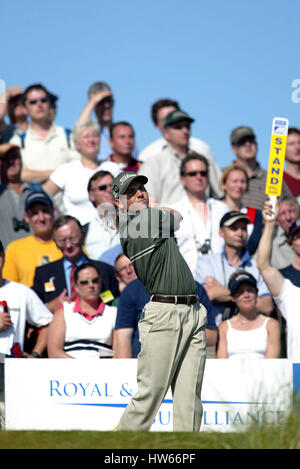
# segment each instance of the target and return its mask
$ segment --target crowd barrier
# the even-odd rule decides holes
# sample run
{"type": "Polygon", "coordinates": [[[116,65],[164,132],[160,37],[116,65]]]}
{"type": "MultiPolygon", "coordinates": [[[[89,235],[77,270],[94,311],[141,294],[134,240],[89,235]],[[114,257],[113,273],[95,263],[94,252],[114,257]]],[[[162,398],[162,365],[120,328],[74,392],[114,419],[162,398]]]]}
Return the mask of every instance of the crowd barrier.
{"type": "MultiPolygon", "coordinates": [[[[118,423],[121,415],[136,390],[136,359],[71,360],[67,359],[5,359],[5,429],[10,430],[88,430],[111,431],[118,423]]],[[[300,382],[300,364],[294,364],[287,359],[237,360],[209,359],[206,363],[202,391],[203,413],[201,431],[215,431],[224,432],[241,431],[251,424],[263,423],[269,425],[280,425],[292,410],[294,392],[300,382]]],[[[172,431],[172,396],[169,390],[152,425],[151,431],[172,431]]]]}

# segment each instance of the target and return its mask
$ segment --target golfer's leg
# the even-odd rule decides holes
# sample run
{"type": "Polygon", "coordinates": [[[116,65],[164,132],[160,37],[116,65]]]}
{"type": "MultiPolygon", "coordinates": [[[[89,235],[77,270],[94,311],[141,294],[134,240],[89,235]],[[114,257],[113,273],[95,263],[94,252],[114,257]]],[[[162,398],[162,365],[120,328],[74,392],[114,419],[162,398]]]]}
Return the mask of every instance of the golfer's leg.
{"type": "Polygon", "coordinates": [[[206,311],[202,305],[198,312],[191,310],[191,314],[197,315],[197,324],[192,335],[188,346],[177,369],[175,378],[172,384],[173,398],[173,427],[174,431],[186,431],[190,432],[199,431],[202,417],[201,389],[206,357],[206,337],[205,333],[206,311]]]}
{"type": "Polygon", "coordinates": [[[118,430],[135,430],[148,431],[150,428],[173,378],[174,374],[174,358],[176,354],[177,344],[177,337],[180,333],[176,311],[173,305],[151,302],[146,305],[144,313],[144,317],[140,322],[139,327],[141,346],[141,350],[137,360],[138,364],[137,377],[138,390],[125,410],[118,426],[118,430]]]}

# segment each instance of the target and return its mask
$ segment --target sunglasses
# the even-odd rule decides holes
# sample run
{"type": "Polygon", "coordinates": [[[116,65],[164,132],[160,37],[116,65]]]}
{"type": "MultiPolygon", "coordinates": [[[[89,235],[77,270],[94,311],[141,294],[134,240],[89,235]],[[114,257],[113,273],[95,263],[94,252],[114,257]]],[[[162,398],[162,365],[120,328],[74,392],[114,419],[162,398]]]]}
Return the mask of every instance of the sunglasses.
{"type": "Polygon", "coordinates": [[[93,190],[93,191],[97,190],[102,191],[109,189],[107,188],[111,189],[111,185],[109,184],[103,184],[105,185],[101,185],[91,190],[93,190]]]}
{"type": "Polygon", "coordinates": [[[173,129],[177,130],[181,130],[183,128],[187,128],[189,131],[191,126],[190,123],[177,123],[179,124],[174,124],[170,126],[173,129]]]}
{"type": "Polygon", "coordinates": [[[194,177],[199,174],[200,175],[204,177],[207,177],[208,173],[208,171],[203,170],[201,171],[194,171],[186,172],[185,175],[187,176],[194,177]]]}
{"type": "Polygon", "coordinates": [[[99,277],[95,277],[91,279],[82,280],[77,282],[81,285],[84,286],[85,286],[89,284],[91,282],[93,284],[99,284],[100,280],[100,278],[99,277]]]}
{"type": "Polygon", "coordinates": [[[34,105],[38,103],[38,102],[43,103],[45,103],[49,101],[49,98],[47,97],[42,97],[44,98],[34,99],[28,100],[28,102],[30,105],[34,105]]]}

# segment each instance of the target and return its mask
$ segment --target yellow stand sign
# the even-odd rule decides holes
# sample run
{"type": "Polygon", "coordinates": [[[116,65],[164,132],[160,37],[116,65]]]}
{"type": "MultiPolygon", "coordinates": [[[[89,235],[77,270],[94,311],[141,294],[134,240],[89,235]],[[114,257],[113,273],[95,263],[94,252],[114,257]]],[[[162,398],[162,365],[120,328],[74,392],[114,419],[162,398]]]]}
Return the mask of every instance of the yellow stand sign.
{"type": "Polygon", "coordinates": [[[284,167],[288,129],[289,122],[286,118],[274,117],[272,125],[272,130],[270,150],[266,186],[265,192],[269,197],[274,209],[275,208],[276,198],[281,195],[284,167]]]}

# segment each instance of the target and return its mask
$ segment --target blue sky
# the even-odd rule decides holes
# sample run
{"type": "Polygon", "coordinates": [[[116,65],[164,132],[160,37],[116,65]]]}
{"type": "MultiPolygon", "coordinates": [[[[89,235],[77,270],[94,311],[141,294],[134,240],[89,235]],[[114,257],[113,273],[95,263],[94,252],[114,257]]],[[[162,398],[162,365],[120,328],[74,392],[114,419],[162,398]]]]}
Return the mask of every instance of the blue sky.
{"type": "Polygon", "coordinates": [[[191,134],[210,144],[217,161],[222,168],[233,159],[229,143],[229,133],[237,125],[251,125],[256,133],[259,145],[258,161],[267,169],[272,120],[276,116],[289,118],[290,126],[300,127],[300,104],[292,101],[293,94],[300,99],[299,35],[300,1],[296,0],[279,1],[275,0],[211,0],[207,2],[200,0],[154,0],[147,2],[132,0],[85,0],[81,2],[66,0],[17,0],[13,2],[2,2],[0,9],[1,19],[1,60],[0,79],[4,80],[7,87],[18,85],[24,87],[39,81],[60,97],[56,123],[72,128],[87,99],[87,89],[92,82],[99,80],[107,81],[113,89],[116,102],[114,120],[128,120],[135,128],[138,147],[142,148],[159,136],[150,119],[150,105],[159,98],[168,97],[178,100],[185,111],[195,118],[191,134]],[[299,79],[297,88],[292,87],[293,81],[299,79]]]}

